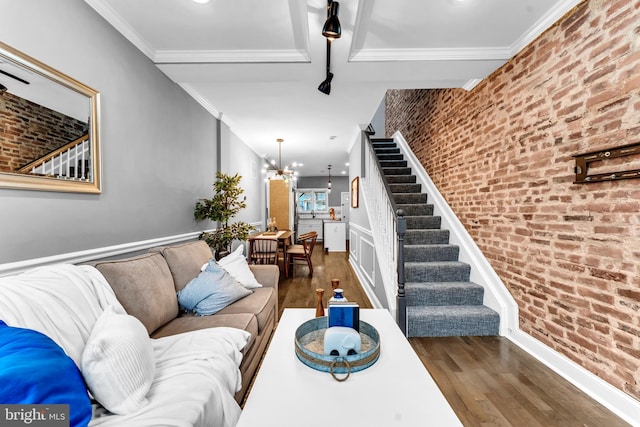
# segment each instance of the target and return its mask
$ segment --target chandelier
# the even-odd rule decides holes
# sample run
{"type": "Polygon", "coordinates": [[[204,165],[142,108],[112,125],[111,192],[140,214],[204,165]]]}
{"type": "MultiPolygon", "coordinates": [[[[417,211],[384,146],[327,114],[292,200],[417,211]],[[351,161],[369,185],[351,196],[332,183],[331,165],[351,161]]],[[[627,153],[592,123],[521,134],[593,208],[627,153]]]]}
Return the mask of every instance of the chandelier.
{"type": "Polygon", "coordinates": [[[291,179],[296,180],[298,172],[293,169],[296,167],[302,166],[302,164],[294,162],[290,165],[283,165],[282,160],[282,144],[284,140],[281,138],[277,138],[278,146],[278,161],[266,159],[267,163],[264,165],[263,172],[267,175],[267,179],[284,179],[286,180],[291,179]]]}

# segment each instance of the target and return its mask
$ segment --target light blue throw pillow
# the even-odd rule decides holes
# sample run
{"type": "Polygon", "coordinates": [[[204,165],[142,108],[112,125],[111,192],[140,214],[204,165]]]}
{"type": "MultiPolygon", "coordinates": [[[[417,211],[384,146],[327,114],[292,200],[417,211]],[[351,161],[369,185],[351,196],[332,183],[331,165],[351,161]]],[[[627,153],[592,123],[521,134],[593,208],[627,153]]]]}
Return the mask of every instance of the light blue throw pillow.
{"type": "Polygon", "coordinates": [[[187,311],[192,312],[201,316],[214,314],[234,302],[254,292],[247,289],[238,282],[223,269],[214,264],[210,264],[205,271],[202,271],[197,277],[193,279],[181,290],[177,293],[179,305],[187,311]]]}

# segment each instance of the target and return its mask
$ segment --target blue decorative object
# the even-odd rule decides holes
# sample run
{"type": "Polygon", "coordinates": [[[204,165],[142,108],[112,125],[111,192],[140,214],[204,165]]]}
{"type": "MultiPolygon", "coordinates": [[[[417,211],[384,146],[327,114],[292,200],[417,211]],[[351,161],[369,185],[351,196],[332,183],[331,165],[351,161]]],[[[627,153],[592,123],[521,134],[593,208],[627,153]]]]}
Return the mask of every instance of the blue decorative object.
{"type": "Polygon", "coordinates": [[[330,299],[329,302],[347,302],[347,300],[344,296],[343,291],[343,289],[334,289],[334,291],[333,295],[330,299]]]}
{"type": "Polygon", "coordinates": [[[326,328],[324,336],[324,348],[323,355],[337,355],[341,356],[354,355],[361,352],[361,336],[356,330],[350,327],[335,326],[326,328]]]}
{"type": "Polygon", "coordinates": [[[71,426],[87,426],[92,415],[92,407],[82,375],[72,359],[67,356],[63,349],[47,336],[37,331],[9,326],[0,319],[0,402],[4,404],[69,404],[71,426]]]}
{"type": "Polygon", "coordinates": [[[359,305],[353,302],[331,301],[328,304],[328,328],[340,326],[352,328],[359,332],[359,305]]]}

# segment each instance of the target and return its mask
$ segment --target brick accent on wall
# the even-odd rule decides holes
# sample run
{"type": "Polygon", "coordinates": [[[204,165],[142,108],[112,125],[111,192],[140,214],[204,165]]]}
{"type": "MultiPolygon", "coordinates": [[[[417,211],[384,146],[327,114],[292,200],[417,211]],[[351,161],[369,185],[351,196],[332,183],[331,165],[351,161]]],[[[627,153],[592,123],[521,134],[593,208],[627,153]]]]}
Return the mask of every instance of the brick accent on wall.
{"type": "Polygon", "coordinates": [[[389,136],[400,130],[452,208],[483,251],[519,305],[521,329],[635,398],[640,400],[640,179],[575,185],[572,155],[640,142],[640,1],[594,0],[583,3],[471,91],[460,89],[434,90],[396,90],[387,92],[386,132],[389,136]]]}
{"type": "Polygon", "coordinates": [[[0,96],[0,172],[12,172],[82,136],[87,133],[87,124],[6,92],[0,96]]]}

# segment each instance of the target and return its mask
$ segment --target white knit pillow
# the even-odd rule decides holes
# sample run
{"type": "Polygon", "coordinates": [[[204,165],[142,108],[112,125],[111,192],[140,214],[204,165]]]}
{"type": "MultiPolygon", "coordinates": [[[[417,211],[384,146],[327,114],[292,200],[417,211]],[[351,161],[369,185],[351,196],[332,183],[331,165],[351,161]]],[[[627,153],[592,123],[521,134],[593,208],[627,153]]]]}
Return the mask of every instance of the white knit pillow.
{"type": "Polygon", "coordinates": [[[133,316],[118,312],[109,305],[98,319],[93,328],[82,355],[81,370],[89,389],[96,400],[112,413],[122,415],[129,414],[148,404],[146,396],[151,386],[155,372],[155,363],[151,341],[143,324],[133,316]]]}
{"type": "MultiPolygon", "coordinates": [[[[224,257],[217,262],[217,265],[221,267],[246,288],[251,289],[262,287],[255,277],[248,264],[246,259],[243,254],[244,248],[242,244],[230,254],[224,257]]],[[[216,263],[212,259],[209,264],[216,263]]]]}

